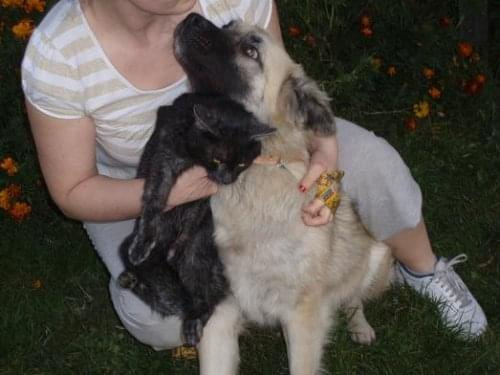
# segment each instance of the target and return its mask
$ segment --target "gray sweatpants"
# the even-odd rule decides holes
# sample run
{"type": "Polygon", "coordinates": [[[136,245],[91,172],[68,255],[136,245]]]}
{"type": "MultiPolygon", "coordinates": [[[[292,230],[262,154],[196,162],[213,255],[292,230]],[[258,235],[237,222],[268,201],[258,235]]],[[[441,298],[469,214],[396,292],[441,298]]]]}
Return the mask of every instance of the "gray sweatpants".
{"type": "MultiPolygon", "coordinates": [[[[337,135],[339,146],[339,168],[345,171],[342,187],[354,203],[355,208],[368,231],[377,239],[383,240],[404,229],[415,227],[420,222],[422,198],[419,187],[412,177],[410,172],[395,149],[383,139],[364,129],[350,122],[337,118],[337,135]]],[[[134,220],[105,223],[83,223],[95,248],[105,264],[111,275],[109,287],[112,302],[119,318],[128,331],[140,341],[158,350],[170,348],[182,345],[180,319],[176,317],[163,318],[129,291],[119,287],[115,280],[124,268],[118,254],[118,248],[122,241],[133,229],[134,220]]]]}

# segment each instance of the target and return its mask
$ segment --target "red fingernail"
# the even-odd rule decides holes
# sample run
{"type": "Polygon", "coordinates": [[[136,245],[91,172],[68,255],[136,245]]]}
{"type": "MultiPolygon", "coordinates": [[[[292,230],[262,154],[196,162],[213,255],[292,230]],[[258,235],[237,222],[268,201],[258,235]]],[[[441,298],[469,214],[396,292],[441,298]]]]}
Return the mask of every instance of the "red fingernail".
{"type": "Polygon", "coordinates": [[[306,187],[304,185],[300,185],[299,187],[299,191],[303,193],[306,192],[306,187]]]}

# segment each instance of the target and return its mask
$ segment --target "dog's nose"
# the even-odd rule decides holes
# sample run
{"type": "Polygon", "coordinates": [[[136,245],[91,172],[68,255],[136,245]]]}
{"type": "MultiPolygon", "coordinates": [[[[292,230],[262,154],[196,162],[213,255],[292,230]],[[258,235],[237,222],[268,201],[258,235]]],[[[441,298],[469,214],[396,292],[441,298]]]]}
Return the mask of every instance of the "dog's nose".
{"type": "Polygon", "coordinates": [[[188,27],[192,28],[196,28],[203,27],[204,24],[209,22],[204,18],[204,17],[197,13],[190,13],[186,18],[183,23],[188,27]]]}

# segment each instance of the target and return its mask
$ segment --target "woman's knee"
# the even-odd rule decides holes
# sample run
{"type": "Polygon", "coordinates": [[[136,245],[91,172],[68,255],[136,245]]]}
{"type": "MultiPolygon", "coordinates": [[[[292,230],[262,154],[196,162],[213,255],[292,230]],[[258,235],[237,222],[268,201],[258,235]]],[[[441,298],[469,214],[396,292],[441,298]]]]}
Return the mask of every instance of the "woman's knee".
{"type": "Polygon", "coordinates": [[[367,133],[357,140],[355,152],[351,150],[352,159],[350,163],[351,170],[346,170],[344,188],[353,201],[364,225],[376,239],[384,239],[402,230],[415,226],[421,218],[421,210],[422,198],[420,188],[399,153],[384,139],[376,136],[372,133],[367,133]]]}
{"type": "Polygon", "coordinates": [[[382,182],[386,182],[394,176],[412,177],[405,163],[396,149],[383,138],[357,125],[342,119],[337,119],[338,136],[339,146],[339,161],[340,167],[346,170],[345,183],[349,183],[350,178],[356,186],[366,183],[371,184],[382,182]]]}
{"type": "Polygon", "coordinates": [[[147,305],[130,291],[119,286],[113,278],[110,281],[109,288],[112,302],[115,310],[120,320],[129,333],[141,342],[151,347],[156,350],[161,350],[173,348],[182,345],[181,329],[182,323],[180,319],[174,316],[164,317],[154,311],[147,305]]]}
{"type": "Polygon", "coordinates": [[[397,150],[384,139],[369,133],[357,139],[355,150],[351,150],[347,156],[350,158],[349,164],[350,170],[346,171],[346,182],[353,185],[354,190],[358,186],[363,192],[374,192],[373,187],[382,186],[388,189],[397,189],[401,184],[408,185],[417,185],[410,171],[397,150]]]}

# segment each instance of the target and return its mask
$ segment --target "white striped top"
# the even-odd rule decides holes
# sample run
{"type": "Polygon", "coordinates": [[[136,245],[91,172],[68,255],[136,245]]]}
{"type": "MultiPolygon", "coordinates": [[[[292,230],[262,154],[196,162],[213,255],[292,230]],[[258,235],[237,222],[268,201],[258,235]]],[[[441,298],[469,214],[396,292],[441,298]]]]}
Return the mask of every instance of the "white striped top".
{"type": "MultiPolygon", "coordinates": [[[[92,118],[96,126],[97,142],[97,166],[99,173],[118,178],[133,178],[144,146],[152,133],[158,106],[170,104],[175,98],[189,89],[186,77],[164,88],[155,90],[141,90],[135,87],[119,73],[106,56],[83,14],[78,0],[60,0],[50,11],[35,30],[29,41],[22,64],[22,86],[27,100],[43,113],[59,119],[75,119],[87,116],[92,118]]],[[[242,19],[250,23],[265,27],[270,23],[272,4],[272,0],[199,0],[203,15],[219,26],[223,25],[233,19],[242,19]]]]}

